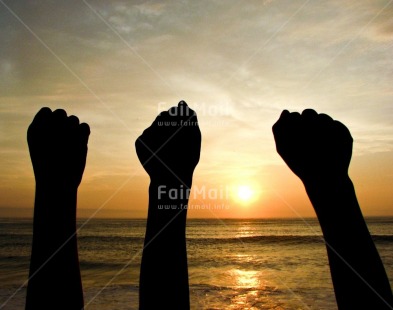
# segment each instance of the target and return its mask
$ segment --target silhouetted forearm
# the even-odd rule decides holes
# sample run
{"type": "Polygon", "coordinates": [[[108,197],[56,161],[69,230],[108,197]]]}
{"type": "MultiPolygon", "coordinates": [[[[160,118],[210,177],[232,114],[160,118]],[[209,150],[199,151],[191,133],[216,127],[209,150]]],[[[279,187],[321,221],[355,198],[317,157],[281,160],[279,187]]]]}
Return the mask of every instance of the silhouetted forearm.
{"type": "Polygon", "coordinates": [[[77,248],[76,223],[76,211],[77,189],[64,188],[53,186],[41,186],[37,185],[36,191],[34,217],[33,238],[29,280],[26,301],[26,309],[77,309],[79,310],[83,308],[83,294],[80,276],[79,264],[77,248]]]}
{"type": "Polygon", "coordinates": [[[309,182],[305,184],[308,195],[315,209],[324,235],[337,302],[339,309],[392,309],[392,295],[390,285],[383,265],[360,210],[353,185],[349,177],[343,177],[335,179],[309,182]]]}
{"type": "MultiPolygon", "coordinates": [[[[163,309],[189,309],[189,292],[187,262],[185,230],[186,224],[186,206],[188,202],[187,187],[181,183],[176,181],[172,182],[153,182],[149,186],[149,209],[145,240],[142,260],[140,280],[140,309],[156,309],[158,304],[163,309]]],[[[191,181],[186,183],[191,189],[191,181]]]]}

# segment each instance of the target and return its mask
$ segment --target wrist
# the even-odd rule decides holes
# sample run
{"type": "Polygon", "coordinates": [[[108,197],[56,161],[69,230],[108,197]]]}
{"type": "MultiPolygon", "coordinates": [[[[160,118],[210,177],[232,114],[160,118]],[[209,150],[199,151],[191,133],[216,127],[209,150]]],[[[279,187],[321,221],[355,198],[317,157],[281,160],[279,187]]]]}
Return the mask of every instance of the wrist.
{"type": "Polygon", "coordinates": [[[363,217],[357,200],[355,190],[352,182],[348,175],[343,177],[331,178],[326,178],[309,182],[304,182],[307,193],[311,201],[322,228],[326,227],[338,231],[343,230],[347,232],[349,228],[353,223],[360,222],[363,217]]]}
{"type": "Polygon", "coordinates": [[[63,194],[72,194],[77,193],[78,189],[79,186],[68,182],[60,181],[52,181],[54,182],[46,181],[39,181],[41,182],[36,181],[36,191],[48,193],[63,194]]]}
{"type": "Polygon", "coordinates": [[[162,207],[164,204],[170,206],[172,207],[166,209],[171,209],[175,210],[180,208],[185,209],[190,195],[191,189],[191,183],[185,184],[181,182],[165,182],[167,183],[151,181],[149,188],[149,193],[150,207],[153,205],[157,205],[162,207]]]}
{"type": "Polygon", "coordinates": [[[150,188],[161,187],[159,186],[164,186],[168,188],[179,188],[181,187],[190,189],[192,184],[192,174],[186,174],[188,175],[179,176],[179,177],[175,176],[165,177],[155,176],[150,178],[150,188]]]}
{"type": "Polygon", "coordinates": [[[77,187],[69,186],[60,186],[52,184],[42,183],[37,183],[36,186],[34,216],[35,229],[59,231],[74,230],[76,229],[76,215],[77,193],[77,187]]]}
{"type": "Polygon", "coordinates": [[[320,189],[341,188],[349,186],[352,186],[352,182],[348,174],[346,173],[342,173],[344,174],[325,174],[317,175],[309,177],[302,179],[302,181],[306,189],[308,189],[312,190],[317,188],[320,189]]]}
{"type": "Polygon", "coordinates": [[[191,186],[190,182],[187,186],[181,182],[158,182],[152,180],[149,187],[149,205],[148,216],[147,231],[152,232],[156,232],[161,230],[165,225],[165,234],[178,235],[178,237],[184,235],[187,212],[188,202],[191,186]]]}

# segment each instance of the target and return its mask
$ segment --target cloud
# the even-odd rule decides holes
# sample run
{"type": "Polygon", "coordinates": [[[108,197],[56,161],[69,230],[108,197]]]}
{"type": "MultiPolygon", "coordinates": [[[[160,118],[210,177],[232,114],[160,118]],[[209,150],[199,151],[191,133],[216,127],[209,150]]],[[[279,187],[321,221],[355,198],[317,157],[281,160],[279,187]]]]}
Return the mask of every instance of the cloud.
{"type": "Polygon", "coordinates": [[[156,1],[90,1],[90,4],[122,37],[131,47],[127,46],[91,9],[80,1],[52,2],[11,1],[7,3],[77,76],[73,76],[54,56],[5,9],[0,10],[0,102],[1,131],[0,142],[4,157],[12,161],[3,175],[6,184],[18,162],[25,160],[25,171],[29,163],[26,153],[25,131],[31,119],[41,106],[62,107],[92,126],[90,157],[86,177],[104,186],[105,176],[119,178],[139,164],[133,151],[133,139],[150,124],[158,112],[160,101],[172,106],[182,98],[197,110],[203,131],[203,152],[199,169],[201,174],[234,175],[242,170],[250,174],[280,160],[275,151],[271,128],[283,108],[300,111],[307,107],[313,107],[319,112],[326,112],[348,124],[356,137],[358,151],[371,154],[392,149],[393,129],[390,122],[392,96],[391,85],[393,64],[391,60],[392,4],[388,7],[361,32],[362,28],[379,12],[385,3],[373,1],[310,1],[294,16],[304,1],[221,1],[176,1],[163,3],[156,1]],[[228,112],[215,115],[209,109],[222,107],[228,112]],[[19,156],[11,156],[11,151],[17,152],[19,156]]]}
{"type": "Polygon", "coordinates": [[[154,2],[149,1],[136,6],[140,13],[147,16],[151,16],[156,17],[162,15],[167,5],[158,1],[154,2]]]}
{"type": "Polygon", "coordinates": [[[393,12],[393,4],[392,4],[386,8],[379,16],[376,20],[375,27],[374,25],[375,30],[376,38],[383,41],[392,42],[393,40],[393,18],[392,20],[393,12]]]}

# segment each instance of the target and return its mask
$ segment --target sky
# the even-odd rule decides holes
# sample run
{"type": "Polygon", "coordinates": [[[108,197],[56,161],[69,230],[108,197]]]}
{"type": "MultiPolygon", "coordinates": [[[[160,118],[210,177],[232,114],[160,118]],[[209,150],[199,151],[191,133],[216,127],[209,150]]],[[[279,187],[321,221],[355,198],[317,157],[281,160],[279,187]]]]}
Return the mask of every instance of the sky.
{"type": "Polygon", "coordinates": [[[43,106],[64,109],[90,125],[91,131],[86,169],[78,196],[78,217],[146,217],[149,180],[135,153],[134,141],[159,113],[184,100],[197,112],[202,134],[201,158],[195,172],[188,217],[236,218],[249,217],[306,217],[315,215],[301,182],[289,169],[276,152],[271,128],[283,109],[300,112],[308,107],[327,114],[347,125],[355,141],[350,172],[364,216],[393,215],[393,87],[393,0],[327,1],[304,0],[270,1],[123,1],[0,1],[0,145],[0,216],[32,216],[35,183],[26,141],[26,131],[36,112],[43,106]]]}

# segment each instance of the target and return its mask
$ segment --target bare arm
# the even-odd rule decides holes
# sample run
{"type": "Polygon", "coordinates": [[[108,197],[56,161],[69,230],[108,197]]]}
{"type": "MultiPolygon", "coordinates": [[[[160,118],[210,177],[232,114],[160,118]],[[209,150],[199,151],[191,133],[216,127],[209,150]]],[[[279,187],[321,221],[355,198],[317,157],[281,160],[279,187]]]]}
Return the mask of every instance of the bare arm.
{"type": "Polygon", "coordinates": [[[76,229],[76,216],[77,190],[82,178],[86,160],[88,138],[90,131],[87,124],[79,124],[79,120],[74,116],[67,117],[66,112],[62,110],[57,110],[53,112],[48,108],[43,108],[38,112],[28,130],[28,143],[36,181],[36,189],[34,213],[33,240],[28,288],[27,287],[26,309],[83,309],[83,294],[78,259],[76,229]]]}
{"type": "Polygon", "coordinates": [[[339,309],[392,309],[393,304],[390,285],[381,260],[365,223],[358,203],[353,185],[348,174],[348,169],[352,152],[352,138],[348,130],[342,123],[335,121],[325,114],[318,114],[312,110],[305,110],[302,114],[285,111],[281,114],[280,118],[273,127],[277,150],[292,171],[302,180],[316,213],[324,235],[334,288],[339,309]]]}
{"type": "Polygon", "coordinates": [[[195,112],[188,108],[184,101],[178,106],[160,114],[153,123],[136,141],[136,150],[140,161],[149,175],[151,180],[149,191],[149,207],[140,278],[140,309],[155,309],[158,303],[162,309],[189,309],[189,291],[185,234],[187,207],[193,172],[199,160],[200,153],[201,137],[195,112]]]}

